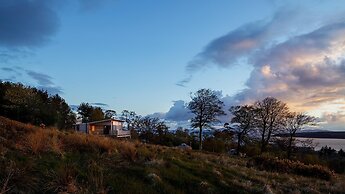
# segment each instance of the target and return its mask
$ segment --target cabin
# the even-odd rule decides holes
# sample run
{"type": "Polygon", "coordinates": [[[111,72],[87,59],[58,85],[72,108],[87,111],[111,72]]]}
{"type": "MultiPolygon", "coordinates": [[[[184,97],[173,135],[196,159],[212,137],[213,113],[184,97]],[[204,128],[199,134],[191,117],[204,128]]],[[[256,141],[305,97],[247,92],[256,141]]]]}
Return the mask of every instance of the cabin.
{"type": "Polygon", "coordinates": [[[101,135],[117,137],[131,137],[131,135],[130,131],[125,129],[124,125],[125,121],[116,119],[108,119],[104,120],[96,121],[84,123],[78,123],[74,125],[74,130],[89,134],[97,135],[101,135]]]}

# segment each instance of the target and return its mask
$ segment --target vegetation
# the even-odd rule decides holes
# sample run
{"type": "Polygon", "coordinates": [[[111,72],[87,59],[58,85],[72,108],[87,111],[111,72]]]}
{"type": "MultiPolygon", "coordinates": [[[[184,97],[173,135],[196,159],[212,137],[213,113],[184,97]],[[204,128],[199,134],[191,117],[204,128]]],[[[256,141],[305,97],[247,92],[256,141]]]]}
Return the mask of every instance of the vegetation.
{"type": "Polygon", "coordinates": [[[293,147],[295,139],[294,137],[295,137],[296,132],[301,130],[303,126],[308,125],[310,125],[315,123],[315,118],[312,117],[304,114],[302,113],[298,113],[292,112],[294,113],[289,113],[285,118],[284,128],[288,135],[287,155],[288,160],[289,159],[291,158],[291,154],[293,147]]]}
{"type": "MultiPolygon", "coordinates": [[[[0,116],[0,173],[0,193],[160,193],[320,193],[328,192],[341,193],[345,188],[345,155],[343,150],[337,151],[326,146],[319,151],[295,145],[295,136],[302,128],[315,124],[315,119],[303,113],[290,112],[286,104],[271,96],[249,105],[234,106],[229,109],[231,116],[230,123],[225,123],[223,129],[215,129],[211,126],[217,121],[219,116],[224,115],[222,102],[215,91],[202,89],[193,94],[188,107],[195,116],[191,121],[191,127],[200,129],[198,134],[179,126],[175,131],[169,130],[168,125],[161,119],[147,116],[143,117],[133,111],[123,110],[119,118],[125,121],[132,135],[132,140],[121,140],[78,133],[69,129],[75,121],[76,117],[67,104],[59,95],[50,96],[47,92],[17,84],[6,82],[0,82],[0,115],[23,122],[23,124],[0,116]],[[213,133],[202,133],[205,128],[211,128],[213,133]],[[234,149],[240,157],[230,155],[234,149]],[[198,149],[203,151],[192,151],[198,149]]],[[[78,108],[78,114],[84,122],[89,122],[117,117],[116,110],[105,110],[82,102],[78,108]]]]}
{"type": "Polygon", "coordinates": [[[200,89],[191,96],[192,100],[191,101],[188,105],[188,107],[195,116],[191,119],[191,126],[194,128],[199,128],[199,149],[202,150],[202,129],[205,127],[211,127],[210,124],[217,121],[217,116],[220,116],[225,114],[222,108],[224,104],[219,98],[219,97],[216,93],[216,92],[209,89],[200,89]]]}
{"type": "MultiPolygon", "coordinates": [[[[250,105],[245,105],[243,106],[232,106],[229,110],[233,116],[232,120],[231,118],[231,123],[236,124],[231,128],[233,128],[236,134],[237,138],[237,153],[239,156],[242,142],[244,138],[248,137],[248,133],[252,130],[254,129],[254,122],[255,116],[254,111],[254,107],[250,105]]],[[[229,127],[229,123],[226,123],[225,127],[229,127]]]]}
{"type": "Polygon", "coordinates": [[[302,163],[298,161],[293,161],[285,159],[271,158],[273,157],[258,156],[249,161],[249,166],[253,165],[254,166],[262,170],[272,171],[282,173],[293,173],[304,176],[321,178],[322,179],[329,180],[334,176],[332,171],[329,170],[329,169],[319,165],[307,165],[302,163]]]}
{"type": "MultiPolygon", "coordinates": [[[[1,193],[342,193],[345,189],[345,176],[337,174],[332,174],[329,180],[320,175],[322,172],[315,171],[314,167],[298,163],[292,163],[294,170],[290,170],[285,165],[278,165],[274,159],[276,171],[266,167],[262,170],[256,166],[251,167],[247,164],[251,162],[246,158],[230,157],[228,155],[188,150],[183,150],[161,146],[146,144],[135,141],[120,140],[71,132],[64,132],[51,128],[41,128],[0,117],[0,178],[1,193]],[[304,170],[308,170],[307,176],[299,171],[299,165],[304,170]],[[285,173],[275,173],[280,171],[285,173]]],[[[325,169],[325,173],[330,172],[325,169]]]]}
{"type": "Polygon", "coordinates": [[[0,115],[19,121],[26,123],[30,123],[36,125],[54,126],[60,129],[69,129],[75,122],[75,115],[70,108],[63,98],[58,95],[50,95],[45,91],[40,90],[32,87],[25,86],[19,83],[3,82],[0,81],[0,115]]]}

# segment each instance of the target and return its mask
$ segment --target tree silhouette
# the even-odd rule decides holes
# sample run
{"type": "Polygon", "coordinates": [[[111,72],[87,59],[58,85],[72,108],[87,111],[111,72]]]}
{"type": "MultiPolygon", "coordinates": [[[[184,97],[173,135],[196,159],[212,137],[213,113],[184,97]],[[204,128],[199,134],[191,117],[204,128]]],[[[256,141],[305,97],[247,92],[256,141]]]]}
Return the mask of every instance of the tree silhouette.
{"type": "Polygon", "coordinates": [[[89,122],[90,120],[93,109],[93,107],[88,103],[81,103],[78,108],[78,115],[79,113],[82,117],[82,122],[89,122]]]}
{"type": "Polygon", "coordinates": [[[261,153],[265,152],[268,145],[271,139],[272,135],[273,135],[279,132],[283,127],[285,123],[284,122],[284,118],[288,113],[288,108],[286,104],[272,97],[268,97],[260,101],[255,102],[254,106],[255,116],[255,126],[258,130],[260,134],[261,138],[261,153]]]}
{"type": "Polygon", "coordinates": [[[315,123],[315,118],[307,115],[303,113],[299,113],[293,112],[287,114],[284,119],[285,124],[284,125],[285,133],[286,131],[289,136],[288,137],[287,154],[287,158],[290,159],[295,138],[294,138],[297,131],[301,130],[304,126],[309,125],[314,125],[315,123]]]}
{"type": "Polygon", "coordinates": [[[110,119],[115,117],[117,114],[115,110],[106,110],[104,114],[104,116],[106,119],[110,119]]]}
{"type": "Polygon", "coordinates": [[[255,116],[254,107],[250,105],[246,105],[242,106],[232,106],[229,110],[234,117],[231,119],[231,123],[233,124],[232,128],[237,136],[237,154],[241,153],[240,152],[241,144],[243,140],[248,134],[250,131],[254,129],[255,116]]]}
{"type": "Polygon", "coordinates": [[[201,89],[191,95],[191,102],[189,102],[188,107],[195,116],[191,119],[191,126],[194,128],[199,128],[199,149],[202,150],[202,131],[204,127],[210,127],[210,123],[218,121],[217,116],[223,115],[225,114],[222,108],[224,104],[219,98],[215,91],[213,91],[209,89],[201,89]]]}

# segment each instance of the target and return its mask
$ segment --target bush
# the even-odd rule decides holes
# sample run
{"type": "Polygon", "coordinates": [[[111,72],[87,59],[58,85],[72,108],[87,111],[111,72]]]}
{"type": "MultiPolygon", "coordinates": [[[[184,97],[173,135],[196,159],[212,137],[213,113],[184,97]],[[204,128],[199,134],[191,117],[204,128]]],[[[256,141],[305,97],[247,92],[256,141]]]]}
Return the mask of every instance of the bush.
{"type": "Polygon", "coordinates": [[[254,158],[248,162],[248,166],[254,166],[258,168],[259,170],[263,170],[276,172],[283,173],[293,173],[299,175],[310,177],[321,178],[319,179],[329,180],[334,176],[333,172],[329,170],[329,169],[319,165],[307,165],[297,161],[293,161],[285,159],[281,159],[264,156],[259,156],[254,158]]]}
{"type": "Polygon", "coordinates": [[[252,145],[247,145],[242,148],[242,152],[246,153],[247,156],[251,157],[256,156],[260,154],[260,147],[254,144],[252,145]]]}
{"type": "Polygon", "coordinates": [[[333,170],[337,173],[345,173],[345,159],[333,159],[329,161],[328,162],[328,167],[333,170]]]}

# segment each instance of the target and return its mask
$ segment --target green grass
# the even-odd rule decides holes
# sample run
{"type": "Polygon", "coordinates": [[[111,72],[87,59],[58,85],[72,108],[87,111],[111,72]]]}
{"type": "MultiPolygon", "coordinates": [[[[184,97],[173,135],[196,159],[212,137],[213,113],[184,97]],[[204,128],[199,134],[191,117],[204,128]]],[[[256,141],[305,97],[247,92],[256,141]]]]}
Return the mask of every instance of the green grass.
{"type": "Polygon", "coordinates": [[[247,167],[248,159],[232,157],[226,155],[195,151],[185,151],[161,146],[147,145],[134,141],[126,141],[66,132],[60,132],[54,129],[41,129],[13,121],[0,117],[0,189],[0,193],[57,193],[61,192],[76,193],[203,193],[267,193],[271,191],[275,193],[345,193],[345,176],[337,174],[329,181],[311,177],[306,177],[291,173],[270,172],[247,167]]]}

